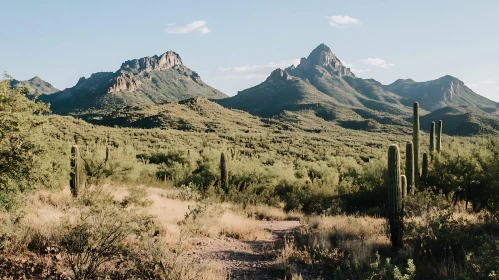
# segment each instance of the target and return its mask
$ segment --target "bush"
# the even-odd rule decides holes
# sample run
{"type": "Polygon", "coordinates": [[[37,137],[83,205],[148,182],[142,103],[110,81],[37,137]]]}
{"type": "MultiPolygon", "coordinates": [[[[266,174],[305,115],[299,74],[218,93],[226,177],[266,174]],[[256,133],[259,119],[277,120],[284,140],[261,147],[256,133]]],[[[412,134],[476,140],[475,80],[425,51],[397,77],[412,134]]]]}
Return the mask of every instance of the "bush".
{"type": "Polygon", "coordinates": [[[47,147],[40,140],[42,128],[45,120],[41,115],[48,111],[48,107],[42,103],[33,101],[24,96],[28,93],[27,89],[11,89],[8,81],[0,81],[0,116],[1,120],[0,127],[0,208],[9,210],[16,205],[16,196],[20,193],[34,188],[38,183],[46,183],[52,168],[50,160],[46,158],[47,154],[47,147]]]}
{"type": "Polygon", "coordinates": [[[134,213],[118,207],[106,207],[101,209],[91,211],[82,215],[74,222],[70,222],[67,218],[63,223],[61,227],[60,246],[62,258],[67,263],[74,275],[75,279],[93,279],[103,273],[102,269],[104,265],[120,258],[120,256],[129,250],[127,239],[134,233],[139,235],[143,232],[146,232],[151,223],[151,218],[134,213]]]}

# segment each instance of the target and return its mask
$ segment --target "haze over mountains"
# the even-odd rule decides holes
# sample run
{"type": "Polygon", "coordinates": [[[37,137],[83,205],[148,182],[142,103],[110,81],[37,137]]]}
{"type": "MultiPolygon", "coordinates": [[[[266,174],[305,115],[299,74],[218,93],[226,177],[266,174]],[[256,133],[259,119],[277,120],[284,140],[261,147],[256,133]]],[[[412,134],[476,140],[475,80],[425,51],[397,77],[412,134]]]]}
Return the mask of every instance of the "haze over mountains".
{"type": "MultiPolygon", "coordinates": [[[[15,81],[20,85],[25,85],[42,94],[41,100],[51,104],[51,108],[55,113],[88,116],[100,115],[110,126],[118,111],[122,117],[127,114],[127,107],[132,115],[140,108],[179,101],[199,96],[209,99],[229,109],[237,109],[248,112],[253,115],[266,118],[279,118],[288,112],[312,114],[327,121],[332,121],[346,128],[361,129],[370,129],[385,125],[406,126],[410,125],[413,101],[418,101],[425,117],[421,119],[427,122],[442,119],[450,125],[447,134],[465,134],[490,133],[499,131],[499,116],[497,112],[498,104],[474,92],[458,79],[448,75],[431,81],[417,82],[411,79],[400,79],[389,85],[384,85],[373,79],[365,79],[359,78],[337,58],[328,46],[321,44],[311,52],[307,58],[302,58],[299,64],[282,69],[274,69],[264,82],[239,92],[234,97],[229,97],[203,82],[198,74],[184,65],[180,56],[172,51],[156,56],[130,60],[123,63],[118,71],[95,73],[88,78],[82,77],[74,87],[59,91],[37,77],[31,80],[23,82],[15,81]]],[[[154,117],[156,123],[160,119],[167,123],[167,118],[172,114],[164,114],[156,109],[156,115],[162,115],[161,119],[154,117]]],[[[150,127],[145,120],[139,120],[134,117],[134,125],[141,124],[145,127],[150,127]]],[[[120,125],[131,125],[121,117],[120,125]]],[[[206,111],[210,102],[205,100],[203,107],[206,111]]],[[[221,110],[213,104],[212,110],[221,110]]],[[[422,129],[426,128],[426,124],[422,124],[422,129]]],[[[144,117],[148,114],[140,113],[144,117]]]]}

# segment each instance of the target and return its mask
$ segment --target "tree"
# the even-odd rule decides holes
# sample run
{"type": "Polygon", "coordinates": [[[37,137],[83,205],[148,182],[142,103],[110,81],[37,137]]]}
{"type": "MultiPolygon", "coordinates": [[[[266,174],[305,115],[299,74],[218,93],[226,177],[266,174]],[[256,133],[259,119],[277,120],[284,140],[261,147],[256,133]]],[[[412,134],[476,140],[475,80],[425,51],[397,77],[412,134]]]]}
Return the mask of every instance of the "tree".
{"type": "Polygon", "coordinates": [[[43,181],[44,175],[40,167],[45,164],[42,158],[46,154],[46,150],[40,137],[40,133],[44,122],[43,113],[48,112],[48,108],[45,104],[28,99],[25,95],[29,92],[27,88],[20,88],[12,89],[8,80],[0,81],[0,207],[9,210],[14,204],[15,197],[21,192],[31,189],[38,183],[43,181]]]}

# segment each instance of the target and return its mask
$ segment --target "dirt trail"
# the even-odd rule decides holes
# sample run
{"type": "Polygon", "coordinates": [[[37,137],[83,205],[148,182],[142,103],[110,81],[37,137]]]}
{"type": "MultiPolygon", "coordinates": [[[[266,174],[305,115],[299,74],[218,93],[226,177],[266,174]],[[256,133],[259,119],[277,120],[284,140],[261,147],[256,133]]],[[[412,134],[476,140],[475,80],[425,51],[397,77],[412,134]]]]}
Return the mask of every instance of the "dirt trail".
{"type": "Polygon", "coordinates": [[[282,241],[285,235],[291,233],[300,226],[299,221],[259,221],[254,224],[272,233],[272,237],[264,240],[242,241],[232,238],[225,237],[216,239],[212,238],[199,238],[195,239],[196,248],[186,252],[201,263],[206,262],[220,262],[230,270],[230,279],[280,279],[277,275],[270,270],[276,261],[275,257],[268,254],[276,242],[282,241]]]}

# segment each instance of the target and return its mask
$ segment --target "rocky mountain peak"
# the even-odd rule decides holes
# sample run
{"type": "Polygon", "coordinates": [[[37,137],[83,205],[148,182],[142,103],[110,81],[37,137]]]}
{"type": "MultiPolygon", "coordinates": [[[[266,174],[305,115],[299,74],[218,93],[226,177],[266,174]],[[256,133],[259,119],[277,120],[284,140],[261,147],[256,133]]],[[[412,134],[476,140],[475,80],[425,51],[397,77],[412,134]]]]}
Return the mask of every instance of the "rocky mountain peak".
{"type": "Polygon", "coordinates": [[[323,68],[327,70],[331,75],[344,76],[350,76],[355,77],[355,75],[351,72],[349,68],[345,67],[341,62],[334,54],[328,46],[324,44],[321,44],[313,50],[307,58],[302,58],[298,67],[302,70],[307,70],[314,67],[318,66],[323,68]]]}
{"type": "Polygon", "coordinates": [[[180,56],[176,52],[172,51],[167,51],[160,56],[146,57],[143,58],[130,60],[123,63],[121,67],[122,70],[136,71],[140,72],[161,71],[161,70],[173,68],[175,66],[183,64],[180,56]]]}
{"type": "Polygon", "coordinates": [[[292,76],[290,75],[285,71],[279,68],[275,70],[274,70],[266,80],[267,83],[278,84],[285,82],[292,79],[292,76]]]}

